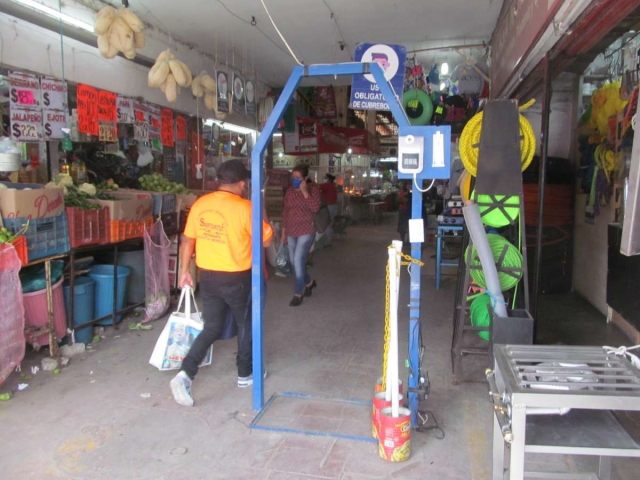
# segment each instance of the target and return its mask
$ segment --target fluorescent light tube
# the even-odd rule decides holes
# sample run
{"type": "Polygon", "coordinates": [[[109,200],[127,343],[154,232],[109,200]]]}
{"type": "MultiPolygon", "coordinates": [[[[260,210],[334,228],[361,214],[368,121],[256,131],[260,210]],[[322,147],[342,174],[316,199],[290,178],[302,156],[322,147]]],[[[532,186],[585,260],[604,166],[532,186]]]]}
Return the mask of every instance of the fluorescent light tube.
{"type": "Polygon", "coordinates": [[[92,33],[94,33],[94,29],[93,25],[88,24],[63,13],[57,10],[32,0],[11,0],[14,2],[32,9],[68,24],[92,33]]]}

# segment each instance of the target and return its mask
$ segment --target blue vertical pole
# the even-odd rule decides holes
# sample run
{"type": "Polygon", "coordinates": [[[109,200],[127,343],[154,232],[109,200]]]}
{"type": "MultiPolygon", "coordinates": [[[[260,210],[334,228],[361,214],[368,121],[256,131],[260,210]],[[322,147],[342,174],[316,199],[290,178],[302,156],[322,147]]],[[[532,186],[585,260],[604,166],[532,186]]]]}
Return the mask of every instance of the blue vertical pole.
{"type": "MultiPolygon", "coordinates": [[[[410,293],[410,305],[409,342],[408,346],[409,364],[409,370],[408,385],[409,389],[408,398],[408,406],[411,412],[411,425],[413,429],[418,426],[418,406],[419,400],[415,389],[419,386],[420,366],[420,331],[421,327],[420,318],[421,292],[421,267],[415,264],[411,264],[410,293]]],[[[412,195],[412,219],[422,219],[422,202],[423,194],[418,190],[414,183],[412,195]]],[[[411,243],[411,254],[414,259],[421,261],[421,243],[411,243]]],[[[421,184],[421,180],[417,180],[421,184]]]]}
{"type": "Polygon", "coordinates": [[[284,88],[252,152],[251,163],[251,178],[252,186],[251,190],[252,212],[252,327],[253,375],[254,379],[253,388],[253,408],[257,411],[261,410],[264,404],[264,390],[263,339],[263,320],[264,270],[264,254],[262,237],[263,207],[263,201],[262,188],[264,179],[263,170],[263,156],[274,132],[297,88],[303,74],[303,67],[296,67],[284,88]]]}

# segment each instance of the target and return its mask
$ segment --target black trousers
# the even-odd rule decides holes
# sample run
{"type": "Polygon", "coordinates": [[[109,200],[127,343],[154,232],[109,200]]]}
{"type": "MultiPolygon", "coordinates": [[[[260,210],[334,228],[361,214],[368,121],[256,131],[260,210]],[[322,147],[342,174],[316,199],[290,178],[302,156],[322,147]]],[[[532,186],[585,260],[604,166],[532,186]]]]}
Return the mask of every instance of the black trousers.
{"type": "Polygon", "coordinates": [[[231,310],[238,326],[236,363],[239,377],[246,377],[252,374],[252,328],[251,305],[251,271],[239,272],[224,272],[200,270],[200,288],[203,307],[204,328],[193,344],[182,364],[182,368],[192,380],[197,373],[198,367],[205,357],[209,348],[221,335],[224,329],[227,305],[231,310]]]}

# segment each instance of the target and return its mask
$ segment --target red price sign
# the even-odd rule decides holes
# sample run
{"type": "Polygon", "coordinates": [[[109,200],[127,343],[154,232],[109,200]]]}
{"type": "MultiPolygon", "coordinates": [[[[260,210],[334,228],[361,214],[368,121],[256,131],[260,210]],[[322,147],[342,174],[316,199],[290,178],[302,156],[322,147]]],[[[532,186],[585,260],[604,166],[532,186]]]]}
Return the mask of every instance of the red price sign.
{"type": "Polygon", "coordinates": [[[78,132],[99,136],[98,107],[98,91],[94,88],[86,85],[80,84],[77,89],[78,132]]]}
{"type": "Polygon", "coordinates": [[[163,146],[172,147],[174,146],[174,120],[173,112],[169,109],[163,109],[161,113],[161,137],[163,146]]]}
{"type": "Polygon", "coordinates": [[[143,123],[141,122],[146,122],[146,117],[145,112],[144,112],[140,110],[135,110],[135,118],[136,122],[143,123]]]}
{"type": "Polygon", "coordinates": [[[98,91],[98,118],[100,121],[113,122],[117,122],[117,94],[105,91],[98,91]]]}
{"type": "Polygon", "coordinates": [[[152,127],[157,129],[161,129],[161,119],[159,119],[156,117],[152,117],[151,120],[151,125],[152,127]]]}
{"type": "Polygon", "coordinates": [[[176,136],[178,140],[186,140],[187,136],[186,127],[186,120],[185,118],[181,116],[177,116],[176,119],[176,136]]]}

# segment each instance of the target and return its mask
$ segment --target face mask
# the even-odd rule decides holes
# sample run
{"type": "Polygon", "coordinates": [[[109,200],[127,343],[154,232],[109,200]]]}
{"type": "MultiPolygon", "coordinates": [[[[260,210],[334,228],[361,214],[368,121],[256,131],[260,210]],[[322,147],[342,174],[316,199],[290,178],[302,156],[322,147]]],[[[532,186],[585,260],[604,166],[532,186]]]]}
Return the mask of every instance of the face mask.
{"type": "Polygon", "coordinates": [[[295,189],[299,188],[302,183],[302,179],[294,178],[293,177],[292,184],[295,189]]]}

